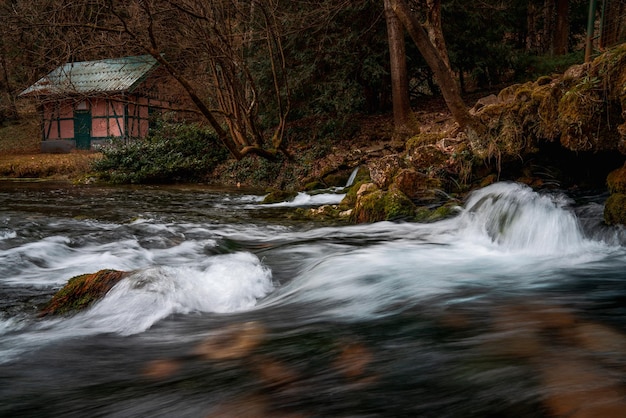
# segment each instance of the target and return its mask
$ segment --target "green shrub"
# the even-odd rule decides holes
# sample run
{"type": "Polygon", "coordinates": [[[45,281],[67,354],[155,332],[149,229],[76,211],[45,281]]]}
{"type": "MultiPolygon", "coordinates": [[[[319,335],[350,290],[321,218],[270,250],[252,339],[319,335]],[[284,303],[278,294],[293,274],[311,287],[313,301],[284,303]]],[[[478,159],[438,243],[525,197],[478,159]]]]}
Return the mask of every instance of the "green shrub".
{"type": "Polygon", "coordinates": [[[148,138],[141,140],[135,140],[125,143],[118,141],[114,141],[108,146],[102,148],[103,158],[94,164],[94,169],[103,180],[115,183],[156,183],[193,182],[203,180],[217,164],[225,160],[229,156],[227,151],[212,132],[194,124],[176,123],[161,123],[155,131],[148,138]]]}
{"type": "Polygon", "coordinates": [[[565,55],[555,56],[546,55],[540,56],[523,53],[519,53],[513,63],[513,67],[515,71],[518,81],[523,81],[534,80],[540,77],[563,72],[573,65],[584,63],[584,51],[577,51],[565,55]]]}

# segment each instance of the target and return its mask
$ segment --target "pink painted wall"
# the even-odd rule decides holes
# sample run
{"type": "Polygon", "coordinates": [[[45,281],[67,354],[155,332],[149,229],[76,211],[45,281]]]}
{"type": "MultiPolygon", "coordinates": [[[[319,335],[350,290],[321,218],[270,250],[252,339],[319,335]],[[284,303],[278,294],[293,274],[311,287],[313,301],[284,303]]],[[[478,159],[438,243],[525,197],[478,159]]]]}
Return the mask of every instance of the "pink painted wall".
{"type": "Polygon", "coordinates": [[[63,103],[48,103],[44,104],[44,127],[45,133],[49,139],[71,139],[74,137],[73,108],[69,103],[61,102],[63,103]],[[58,120],[60,119],[69,119],[67,120],[58,120]]]}
{"type": "Polygon", "coordinates": [[[74,139],[74,110],[89,111],[92,119],[91,138],[101,138],[122,137],[127,135],[131,137],[145,137],[149,131],[149,105],[158,108],[168,108],[167,102],[141,97],[132,97],[123,102],[121,98],[95,98],[76,101],[71,99],[58,102],[44,103],[43,108],[43,126],[45,139],[74,139]],[[126,116],[128,132],[124,132],[125,128],[125,111],[129,112],[126,116]]]}
{"type": "Polygon", "coordinates": [[[109,137],[110,135],[108,131],[108,121],[106,118],[108,116],[107,111],[107,101],[102,99],[94,99],[90,101],[91,107],[92,124],[91,137],[109,137]],[[98,118],[103,116],[104,118],[98,118]]]}
{"type": "Polygon", "coordinates": [[[73,120],[61,120],[60,123],[60,129],[61,133],[60,137],[63,139],[70,139],[74,138],[74,124],[73,120]]]}

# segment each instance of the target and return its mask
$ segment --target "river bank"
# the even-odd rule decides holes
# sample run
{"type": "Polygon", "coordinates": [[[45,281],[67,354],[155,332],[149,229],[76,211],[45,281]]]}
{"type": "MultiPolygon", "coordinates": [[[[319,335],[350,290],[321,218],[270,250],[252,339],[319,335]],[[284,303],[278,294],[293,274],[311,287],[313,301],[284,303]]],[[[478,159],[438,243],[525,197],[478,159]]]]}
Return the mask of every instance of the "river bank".
{"type": "Polygon", "coordinates": [[[91,163],[102,156],[98,153],[79,151],[64,154],[46,154],[40,152],[40,127],[38,117],[34,112],[26,112],[19,121],[9,122],[0,128],[0,178],[27,178],[45,180],[63,180],[76,181],[82,178],[91,171],[91,163]]]}
{"type": "MultiPolygon", "coordinates": [[[[154,146],[152,160],[140,148],[129,154],[121,154],[100,173],[119,172],[122,182],[140,183],[185,182],[192,178],[196,182],[222,186],[280,190],[295,195],[297,191],[343,186],[354,169],[362,167],[365,178],[357,180],[350,207],[356,210],[351,220],[359,223],[401,219],[424,220],[424,213],[463,196],[468,192],[500,180],[508,180],[526,184],[537,190],[544,188],[607,190],[607,177],[624,166],[626,147],[626,125],[623,121],[623,81],[626,77],[626,44],[606,52],[589,63],[572,66],[565,72],[506,87],[494,94],[483,92],[465,98],[471,113],[484,129],[480,132],[458,128],[441,99],[424,99],[413,110],[420,130],[413,137],[395,138],[391,115],[355,115],[341,119],[315,117],[292,122],[285,128],[289,158],[281,154],[275,163],[252,155],[237,162],[224,153],[209,164],[183,161],[183,170],[176,170],[180,161],[166,158],[179,152],[154,146]],[[136,176],[144,171],[151,176],[136,176]]],[[[97,155],[76,153],[54,156],[29,153],[25,144],[38,137],[34,129],[29,138],[18,141],[22,151],[3,152],[4,162],[0,167],[0,176],[48,178],[58,176],[74,180],[85,177],[97,155]]],[[[607,223],[626,223],[626,196],[621,188],[613,188],[611,215],[606,218],[607,223]]],[[[208,155],[221,146],[206,141],[200,136],[200,147],[193,155],[208,155]]],[[[164,136],[160,141],[171,144],[173,136],[164,136]]],[[[25,124],[31,129],[37,126],[30,121],[25,124]]],[[[182,147],[190,143],[183,138],[182,147]]]]}

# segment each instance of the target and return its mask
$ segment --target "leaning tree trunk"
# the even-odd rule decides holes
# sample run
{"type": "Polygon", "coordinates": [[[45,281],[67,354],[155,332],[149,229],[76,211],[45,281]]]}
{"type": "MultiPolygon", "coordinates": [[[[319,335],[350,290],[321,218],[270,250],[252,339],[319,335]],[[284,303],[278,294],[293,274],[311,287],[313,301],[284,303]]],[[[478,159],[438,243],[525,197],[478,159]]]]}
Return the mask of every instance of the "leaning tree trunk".
{"type": "Polygon", "coordinates": [[[447,56],[446,50],[438,50],[430,40],[428,34],[424,28],[417,20],[404,0],[390,0],[392,8],[400,20],[415,43],[420,52],[429,66],[433,71],[437,80],[446,104],[451,112],[453,117],[462,129],[470,129],[475,132],[483,132],[483,127],[478,120],[471,116],[462,98],[455,79],[450,69],[446,64],[446,60],[442,57],[447,56]]]}
{"type": "MultiPolygon", "coordinates": [[[[441,0],[427,0],[427,17],[426,22],[424,25],[431,41],[431,42],[436,49],[440,51],[447,51],[447,49],[441,26],[441,0]]],[[[448,68],[451,68],[447,52],[442,54],[442,58],[448,68]]]]}

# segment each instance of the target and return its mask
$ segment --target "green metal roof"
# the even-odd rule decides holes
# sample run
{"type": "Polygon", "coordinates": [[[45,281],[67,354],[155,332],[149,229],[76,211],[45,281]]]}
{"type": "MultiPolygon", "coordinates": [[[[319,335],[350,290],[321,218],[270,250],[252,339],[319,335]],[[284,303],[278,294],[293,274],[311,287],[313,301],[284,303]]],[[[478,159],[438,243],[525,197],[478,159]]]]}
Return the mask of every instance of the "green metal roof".
{"type": "Polygon", "coordinates": [[[69,63],[59,67],[22,92],[19,96],[52,96],[75,95],[86,95],[130,92],[145,79],[152,69],[159,65],[157,61],[150,55],[128,57],[69,63]]]}

